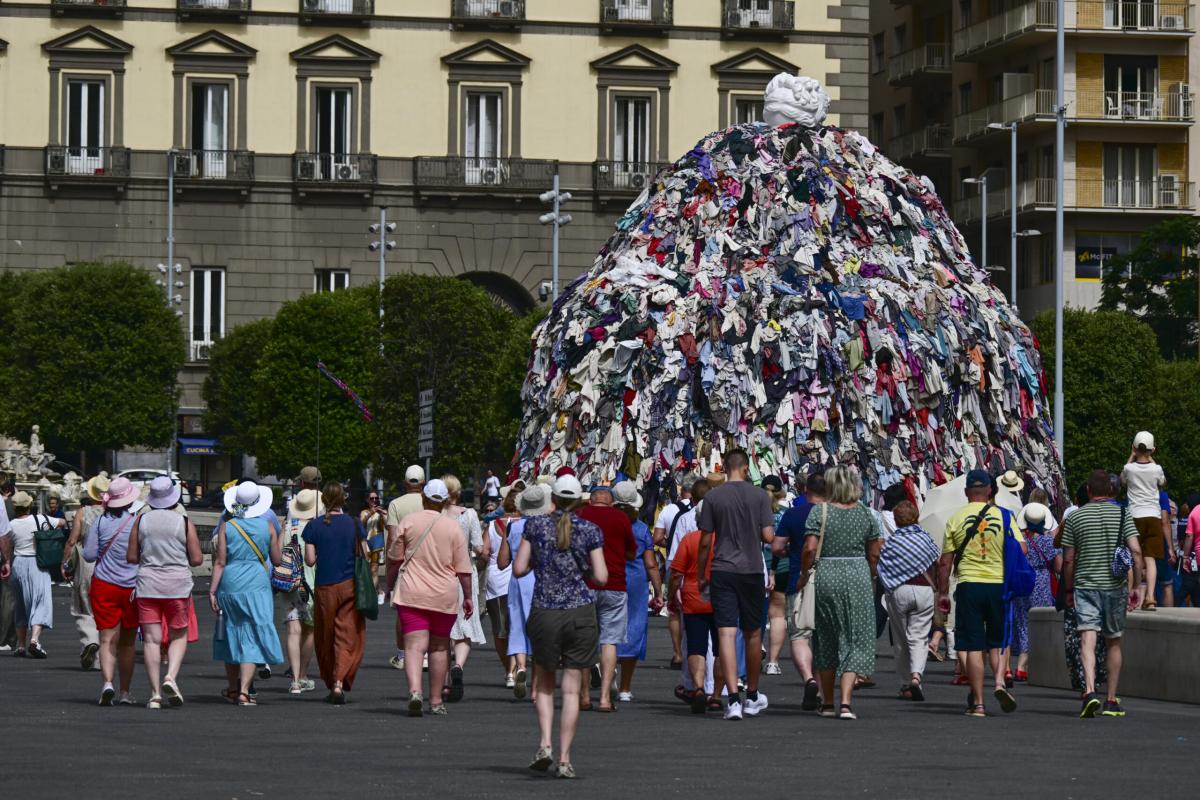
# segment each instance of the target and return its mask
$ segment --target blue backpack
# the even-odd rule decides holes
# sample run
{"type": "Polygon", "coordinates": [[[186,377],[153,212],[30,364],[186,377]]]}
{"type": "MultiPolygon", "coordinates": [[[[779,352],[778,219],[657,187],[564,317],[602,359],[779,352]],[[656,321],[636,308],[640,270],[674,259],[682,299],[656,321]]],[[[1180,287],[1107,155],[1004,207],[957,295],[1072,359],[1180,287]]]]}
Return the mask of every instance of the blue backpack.
{"type": "Polygon", "coordinates": [[[1030,597],[1035,587],[1036,572],[1029,562],[1020,544],[1012,534],[1010,525],[1011,511],[1002,508],[1004,532],[1003,559],[1004,563],[1003,598],[1006,604],[1016,598],[1030,597]]]}

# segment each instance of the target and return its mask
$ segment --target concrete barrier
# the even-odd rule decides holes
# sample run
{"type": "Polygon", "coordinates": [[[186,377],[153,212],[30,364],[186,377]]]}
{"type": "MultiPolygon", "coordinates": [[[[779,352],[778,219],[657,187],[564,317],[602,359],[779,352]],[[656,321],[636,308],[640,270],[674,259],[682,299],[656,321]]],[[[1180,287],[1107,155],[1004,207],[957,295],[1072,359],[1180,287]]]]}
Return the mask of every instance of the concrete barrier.
{"type": "MultiPolygon", "coordinates": [[[[1200,704],[1200,608],[1161,608],[1155,612],[1135,612],[1128,615],[1123,645],[1123,664],[1119,686],[1119,695],[1200,704]]],[[[1066,667],[1063,628],[1063,614],[1051,608],[1037,608],[1030,612],[1030,684],[1071,690],[1070,678],[1066,667]]]]}

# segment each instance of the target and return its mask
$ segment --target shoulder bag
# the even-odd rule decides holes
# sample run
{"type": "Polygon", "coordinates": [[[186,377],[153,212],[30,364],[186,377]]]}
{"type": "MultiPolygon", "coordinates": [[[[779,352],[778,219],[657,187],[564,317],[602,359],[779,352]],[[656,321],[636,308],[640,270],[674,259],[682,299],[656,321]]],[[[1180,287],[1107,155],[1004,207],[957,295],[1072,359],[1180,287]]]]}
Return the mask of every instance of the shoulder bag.
{"type": "Polygon", "coordinates": [[[1132,567],[1132,554],[1126,542],[1124,535],[1124,526],[1126,519],[1127,508],[1122,507],[1117,532],[1116,543],[1111,560],[1111,572],[1114,577],[1124,579],[1127,574],[1132,567]]]}
{"type": "Polygon", "coordinates": [[[281,551],[282,558],[280,564],[274,566],[271,572],[271,585],[274,590],[283,593],[289,593],[299,588],[303,580],[304,558],[298,535],[295,532],[298,520],[289,519],[288,528],[291,535],[288,542],[282,546],[281,551]]]}
{"type": "Polygon", "coordinates": [[[255,554],[261,565],[267,567],[267,561],[265,556],[261,550],[245,530],[233,518],[227,522],[237,530],[255,554]]]}
{"type": "Polygon", "coordinates": [[[793,626],[800,631],[812,631],[815,627],[815,574],[821,555],[828,516],[828,503],[821,503],[821,521],[818,539],[818,544],[813,563],[809,571],[807,582],[799,591],[800,595],[795,602],[793,613],[793,626]]]}
{"type": "Polygon", "coordinates": [[[62,564],[67,533],[64,528],[53,525],[50,518],[35,516],[34,520],[37,527],[34,536],[35,553],[37,567],[43,571],[48,571],[62,564]]]}
{"type": "Polygon", "coordinates": [[[986,522],[987,515],[995,505],[989,501],[982,510],[976,520],[975,524],[956,549],[953,561],[953,568],[957,572],[961,560],[968,544],[978,533],[986,522]]]}
{"type": "Polygon", "coordinates": [[[355,602],[356,608],[361,615],[368,619],[373,620],[377,618],[379,606],[378,595],[372,573],[373,567],[371,560],[364,554],[365,540],[365,534],[359,522],[355,519],[355,561],[354,576],[355,602]],[[360,532],[364,534],[363,538],[359,536],[360,532]]]}

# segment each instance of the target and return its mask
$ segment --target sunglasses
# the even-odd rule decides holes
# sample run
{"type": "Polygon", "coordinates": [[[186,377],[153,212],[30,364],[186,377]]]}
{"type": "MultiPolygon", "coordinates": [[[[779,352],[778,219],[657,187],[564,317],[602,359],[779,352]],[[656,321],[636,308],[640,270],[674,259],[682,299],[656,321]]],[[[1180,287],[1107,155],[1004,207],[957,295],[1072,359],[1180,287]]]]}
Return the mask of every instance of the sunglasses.
{"type": "Polygon", "coordinates": [[[371,500],[376,500],[376,501],[380,499],[379,496],[375,495],[371,495],[366,499],[371,500]]]}

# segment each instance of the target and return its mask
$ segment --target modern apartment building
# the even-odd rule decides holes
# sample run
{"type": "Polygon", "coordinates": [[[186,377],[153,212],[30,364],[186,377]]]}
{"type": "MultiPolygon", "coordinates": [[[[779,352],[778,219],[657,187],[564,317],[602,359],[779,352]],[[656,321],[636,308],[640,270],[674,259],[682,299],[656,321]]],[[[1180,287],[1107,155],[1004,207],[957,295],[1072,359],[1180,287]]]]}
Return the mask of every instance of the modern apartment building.
{"type": "MultiPolygon", "coordinates": [[[[1059,2],[1049,0],[872,0],[869,132],[893,158],[930,176],[977,254],[986,223],[988,248],[985,262],[1006,293],[1011,283],[1010,214],[1015,201],[1020,232],[1041,232],[1017,238],[1018,304],[1026,318],[1054,304],[1055,120],[1055,33],[1059,2]],[[1016,186],[1011,186],[1011,125],[1017,129],[1016,186]],[[963,182],[986,177],[986,222],[981,184],[963,182]]],[[[1108,260],[1131,249],[1145,228],[1167,217],[1194,214],[1197,206],[1195,114],[1196,58],[1196,7],[1185,0],[1066,0],[1064,4],[1066,129],[1063,167],[1065,220],[1064,273],[1066,303],[1090,308],[1099,301],[1101,274],[1108,260]]]]}
{"type": "Polygon", "coordinates": [[[289,298],[377,281],[378,264],[367,229],[384,206],[397,225],[388,270],[460,276],[486,288],[498,302],[522,311],[537,303],[551,274],[548,230],[538,225],[539,196],[559,173],[575,221],[562,232],[562,280],[567,282],[589,266],[616,219],[663,162],[675,159],[711,130],[759,117],[764,84],[780,70],[817,77],[833,96],[831,123],[866,130],[868,0],[92,0],[0,0],[0,268],[37,268],[89,260],[124,259],[151,269],[165,260],[168,178],[174,183],[175,261],[184,266],[182,300],[190,353],[184,377],[180,462],[185,478],[217,480],[229,461],[199,426],[204,361],[211,343],[242,322],[271,314],[289,298]]]}

